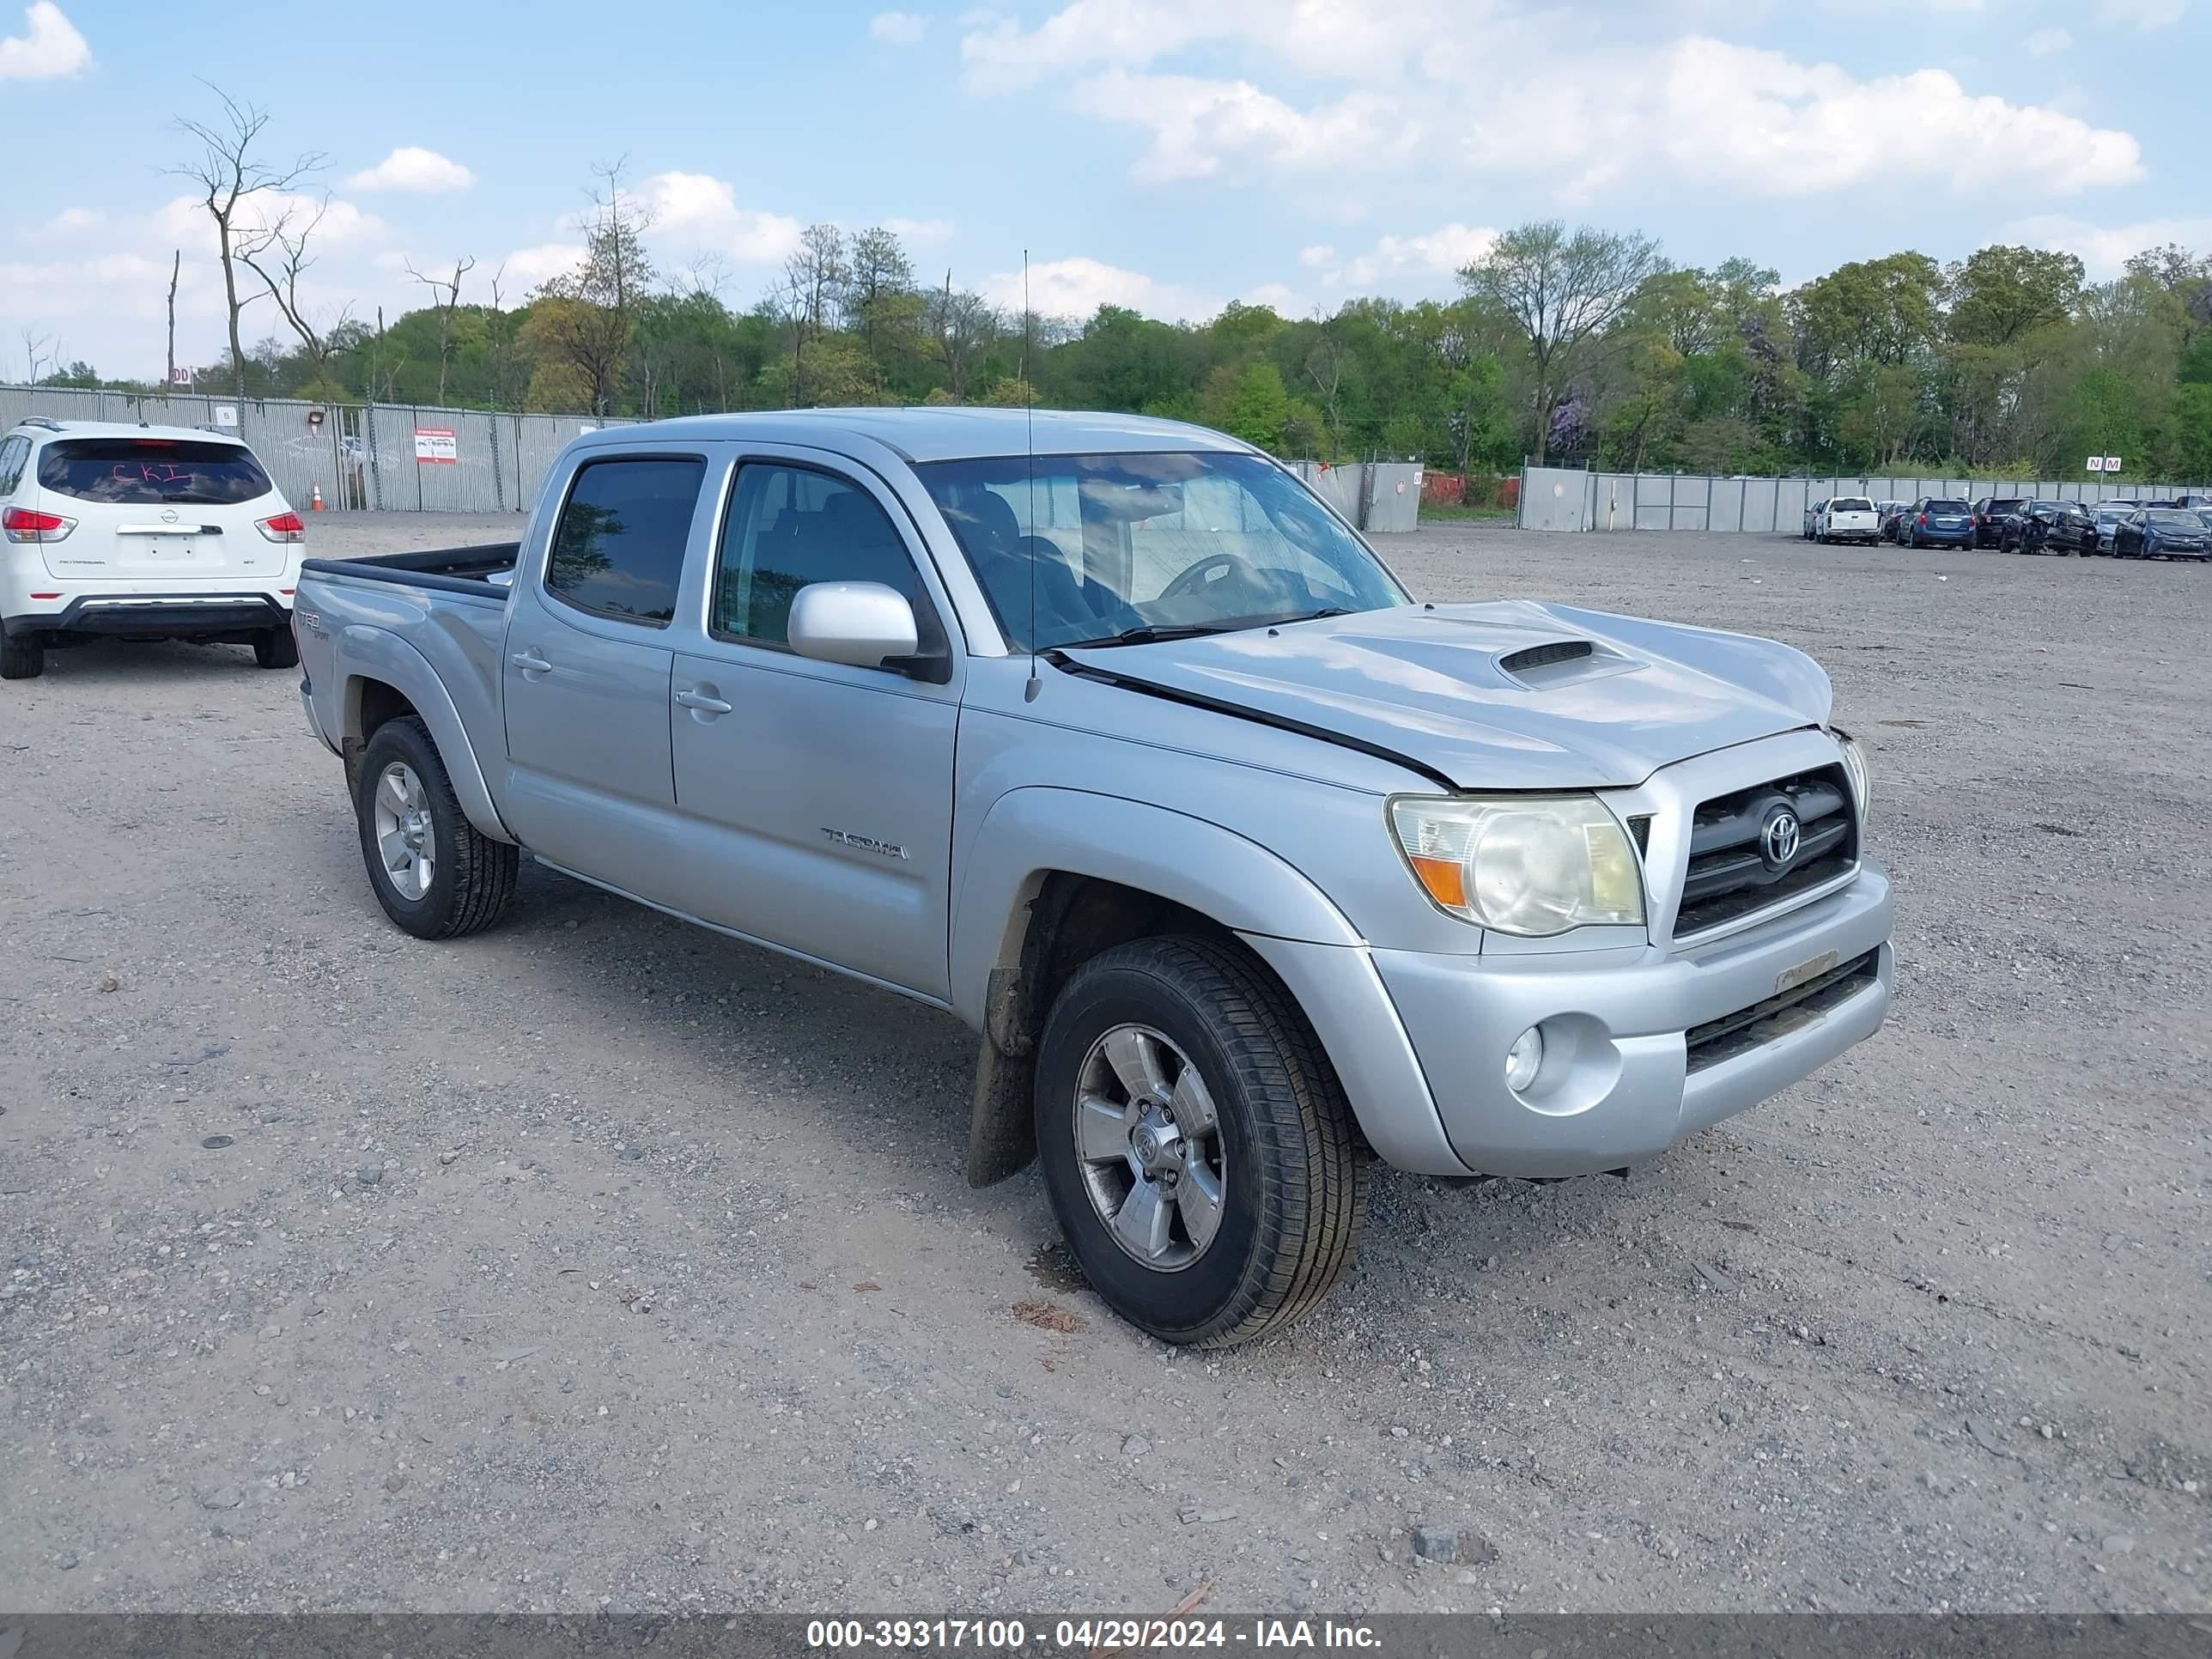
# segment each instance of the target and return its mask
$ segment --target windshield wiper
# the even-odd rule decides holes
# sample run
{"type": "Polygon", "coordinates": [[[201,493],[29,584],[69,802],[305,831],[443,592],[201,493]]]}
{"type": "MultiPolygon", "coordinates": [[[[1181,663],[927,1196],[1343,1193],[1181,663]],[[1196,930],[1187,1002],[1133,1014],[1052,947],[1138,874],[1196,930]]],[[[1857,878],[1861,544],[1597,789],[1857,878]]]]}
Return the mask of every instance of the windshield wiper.
{"type": "Polygon", "coordinates": [[[1093,648],[1152,643],[1204,636],[1242,629],[1253,623],[1229,623],[1179,624],[1141,624],[1121,631],[1115,635],[1062,642],[1052,648],[1058,649],[1093,648]]]}

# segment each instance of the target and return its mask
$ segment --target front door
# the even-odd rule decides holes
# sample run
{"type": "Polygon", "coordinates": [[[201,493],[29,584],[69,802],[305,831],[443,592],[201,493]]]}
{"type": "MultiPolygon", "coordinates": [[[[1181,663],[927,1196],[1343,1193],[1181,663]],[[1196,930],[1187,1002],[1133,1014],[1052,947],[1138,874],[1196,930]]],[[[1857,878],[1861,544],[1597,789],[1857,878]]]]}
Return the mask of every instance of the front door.
{"type": "Polygon", "coordinates": [[[897,525],[903,510],[872,480],[793,461],[752,459],[739,465],[708,586],[706,629],[675,656],[673,749],[678,805],[697,854],[688,908],[708,921],[934,998],[947,994],[949,860],[958,683],[931,684],[892,669],[853,667],[800,658],[789,651],[785,627],[795,593],[814,580],[868,580],[893,586],[914,604],[923,644],[943,638],[939,618],[946,613],[897,525]]]}
{"type": "Polygon", "coordinates": [[[520,842],[545,860],[661,904],[681,902],[670,737],[672,653],[667,636],[707,468],[704,456],[654,454],[586,459],[572,479],[541,566],[518,572],[501,663],[508,763],[505,816],[520,842]]]}

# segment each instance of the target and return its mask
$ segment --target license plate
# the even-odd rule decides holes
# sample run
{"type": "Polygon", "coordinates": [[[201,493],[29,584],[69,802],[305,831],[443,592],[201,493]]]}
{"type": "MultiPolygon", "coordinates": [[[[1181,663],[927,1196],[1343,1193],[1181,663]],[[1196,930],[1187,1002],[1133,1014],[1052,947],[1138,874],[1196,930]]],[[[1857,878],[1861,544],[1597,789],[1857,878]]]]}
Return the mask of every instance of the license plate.
{"type": "Polygon", "coordinates": [[[1832,949],[1784,971],[1777,976],[1776,994],[1784,994],[1817,978],[1837,966],[1839,960],[1838,951],[1832,949]]]}

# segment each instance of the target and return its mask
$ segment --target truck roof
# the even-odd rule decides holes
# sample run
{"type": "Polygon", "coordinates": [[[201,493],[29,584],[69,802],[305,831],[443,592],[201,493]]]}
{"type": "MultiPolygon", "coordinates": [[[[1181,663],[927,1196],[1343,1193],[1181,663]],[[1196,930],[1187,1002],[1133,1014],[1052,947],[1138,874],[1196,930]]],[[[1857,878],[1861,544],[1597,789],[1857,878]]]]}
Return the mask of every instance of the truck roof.
{"type": "Polygon", "coordinates": [[[604,437],[634,442],[648,434],[708,439],[784,441],[840,451],[840,436],[873,440],[912,462],[1022,455],[1172,450],[1249,452],[1250,447],[1222,433],[1182,422],[1127,414],[1012,408],[930,406],[829,408],[685,416],[604,430],[604,437]]]}

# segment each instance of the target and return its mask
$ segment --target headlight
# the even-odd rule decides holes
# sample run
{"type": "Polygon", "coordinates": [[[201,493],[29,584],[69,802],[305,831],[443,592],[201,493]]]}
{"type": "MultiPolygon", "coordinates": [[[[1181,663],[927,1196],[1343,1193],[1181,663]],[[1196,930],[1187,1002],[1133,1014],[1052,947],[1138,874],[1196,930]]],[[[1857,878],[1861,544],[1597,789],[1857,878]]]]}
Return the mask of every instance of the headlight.
{"type": "Polygon", "coordinates": [[[1620,821],[1592,795],[1563,797],[1396,798],[1389,807],[1393,830],[1416,878],[1435,903],[1454,915],[1497,931],[1528,937],[1551,936],[1589,925],[1641,925],[1645,919],[1639,867],[1620,821]]]}
{"type": "Polygon", "coordinates": [[[1863,829],[1870,810],[1871,773],[1869,766],[1862,746],[1845,732],[1831,728],[1841,748],[1842,759],[1856,800],[1860,823],[1863,829]]]}

